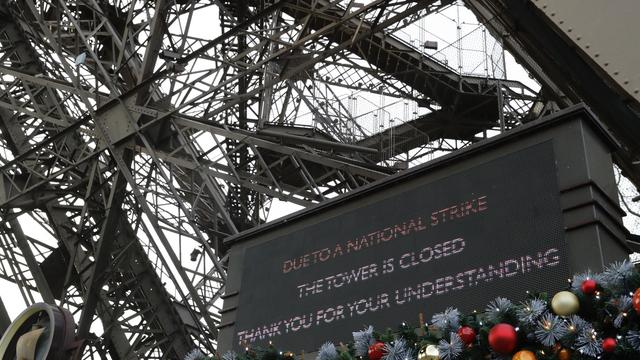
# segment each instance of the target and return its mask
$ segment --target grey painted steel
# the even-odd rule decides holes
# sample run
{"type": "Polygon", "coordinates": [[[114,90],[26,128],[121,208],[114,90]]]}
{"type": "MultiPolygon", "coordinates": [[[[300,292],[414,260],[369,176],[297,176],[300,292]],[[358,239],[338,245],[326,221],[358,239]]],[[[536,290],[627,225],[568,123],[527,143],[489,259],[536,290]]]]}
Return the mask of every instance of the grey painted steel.
{"type": "Polygon", "coordinates": [[[10,319],[3,301],[1,297],[0,298],[0,334],[4,334],[5,330],[8,328],[11,323],[11,319],[10,319]]]}
{"type": "MultiPolygon", "coordinates": [[[[621,53],[614,54],[600,50],[598,58],[592,51],[576,51],[575,47],[583,47],[592,42],[582,36],[589,34],[600,47],[605,47],[603,41],[608,42],[610,32],[621,27],[628,29],[637,28],[637,21],[629,22],[627,16],[614,16],[617,11],[631,14],[638,3],[626,6],[622,3],[615,7],[598,13],[596,21],[590,13],[604,4],[594,4],[593,8],[584,3],[574,9],[575,2],[557,2],[522,0],[507,1],[499,0],[467,0],[468,4],[498,37],[505,37],[507,45],[538,78],[542,78],[549,94],[561,105],[585,102],[619,138],[622,146],[615,154],[616,163],[636,186],[640,186],[640,168],[636,164],[640,150],[640,103],[616,82],[622,80],[622,86],[625,80],[618,77],[612,79],[598,63],[607,59],[617,59],[626,56],[621,53]],[[571,33],[567,33],[572,21],[577,22],[585,16],[590,20],[580,22],[571,33]],[[575,36],[581,37],[577,44],[575,36]]],[[[621,46],[624,42],[613,41],[610,47],[621,46]]],[[[635,54],[626,58],[632,65],[635,54]]],[[[620,36],[633,36],[631,31],[620,36]]],[[[631,79],[631,74],[624,77],[631,79]]],[[[627,72],[630,65],[626,64],[627,72]]]]}
{"type": "Polygon", "coordinates": [[[621,96],[634,98],[636,103],[640,103],[640,74],[637,70],[637,65],[640,61],[640,53],[628,45],[637,41],[636,35],[640,29],[636,16],[640,11],[640,3],[633,0],[618,1],[614,6],[595,0],[568,0],[562,1],[534,0],[533,2],[547,17],[565,37],[570,39],[589,59],[598,66],[603,75],[602,79],[611,83],[624,90],[620,92],[621,96]],[[583,21],[590,18],[593,21],[583,21]]]}
{"type": "MultiPolygon", "coordinates": [[[[195,346],[213,353],[221,317],[220,299],[227,289],[228,237],[263,224],[272,205],[279,200],[307,208],[371,184],[397,172],[403,165],[438,151],[455,151],[484,139],[488,130],[509,130],[577,100],[563,102],[561,91],[542,70],[535,75],[543,79],[543,89],[538,95],[517,81],[463,76],[393,35],[399,29],[453,4],[449,1],[374,0],[361,7],[352,1],[194,1],[114,2],[89,0],[84,2],[52,1],[45,6],[34,0],[16,2],[1,0],[0,5],[0,131],[0,218],[17,225],[16,216],[31,217],[49,234],[46,241],[17,226],[0,228],[1,252],[10,265],[0,277],[21,284],[20,293],[26,303],[33,303],[37,292],[50,302],[54,299],[82,317],[80,330],[90,338],[88,351],[118,359],[149,358],[181,358],[195,346]],[[414,101],[433,112],[374,135],[365,131],[331,87],[370,92],[373,87],[386,96],[414,101]],[[201,34],[192,19],[210,13],[212,6],[219,11],[221,35],[201,34]],[[316,118],[315,129],[306,132],[299,123],[302,103],[316,118]],[[89,331],[98,316],[107,332],[95,338],[89,331]],[[267,136],[259,130],[276,131],[286,136],[267,136]]],[[[586,188],[578,188],[567,193],[579,197],[586,188]]],[[[617,224],[610,221],[607,226],[615,231],[617,224]]]]}

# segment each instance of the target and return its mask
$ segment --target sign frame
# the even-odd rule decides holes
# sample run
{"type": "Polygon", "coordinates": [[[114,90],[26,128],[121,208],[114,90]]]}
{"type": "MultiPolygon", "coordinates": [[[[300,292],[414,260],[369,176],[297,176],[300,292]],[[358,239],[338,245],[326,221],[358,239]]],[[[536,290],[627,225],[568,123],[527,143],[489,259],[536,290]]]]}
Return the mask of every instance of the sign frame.
{"type": "MultiPolygon", "coordinates": [[[[587,269],[598,270],[608,263],[627,257],[628,252],[621,217],[624,214],[617,204],[617,193],[610,152],[618,145],[587,108],[579,106],[524,125],[517,129],[385,179],[353,192],[235,236],[225,242],[230,248],[230,259],[228,277],[218,341],[220,350],[238,349],[242,346],[238,341],[238,324],[238,320],[243,323],[243,308],[252,307],[245,301],[241,301],[243,292],[252,292],[251,288],[242,289],[244,268],[251,269],[251,265],[246,263],[245,256],[249,250],[299,231],[312,228],[323,222],[349,212],[369,206],[383,199],[391,199],[410,188],[445,179],[504,157],[546,143],[551,147],[554,155],[558,202],[562,219],[563,245],[566,250],[564,273],[569,274],[587,269]]],[[[293,351],[309,350],[314,351],[317,344],[303,345],[296,342],[293,351]]],[[[512,298],[514,294],[495,294],[512,298]]],[[[455,300],[451,299],[451,306],[456,306],[455,300]]],[[[530,289],[534,291],[543,291],[548,289],[530,289]]],[[[286,341],[282,346],[288,348],[286,341]]],[[[386,324],[392,327],[398,324],[386,324]]]]}

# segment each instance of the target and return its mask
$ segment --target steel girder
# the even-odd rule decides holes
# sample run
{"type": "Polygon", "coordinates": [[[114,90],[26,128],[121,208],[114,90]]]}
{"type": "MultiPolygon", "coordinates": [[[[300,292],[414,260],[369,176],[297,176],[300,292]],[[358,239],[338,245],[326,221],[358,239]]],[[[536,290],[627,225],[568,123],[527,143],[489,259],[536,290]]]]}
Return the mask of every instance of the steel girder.
{"type": "MultiPolygon", "coordinates": [[[[79,321],[81,334],[90,338],[91,351],[113,358],[182,358],[193,346],[214,351],[219,306],[226,276],[224,237],[263,222],[273,198],[305,207],[355,189],[396,171],[376,164],[381,159],[433,141],[437,137],[453,136],[469,143],[477,127],[477,117],[464,118],[459,106],[469,98],[483,125],[495,126],[498,111],[495,92],[523,87],[517,83],[460,77],[387,33],[447,3],[375,0],[359,7],[352,1],[197,1],[115,2],[103,1],[21,0],[3,3],[0,76],[0,114],[2,138],[0,209],[8,224],[1,231],[3,258],[0,277],[20,283],[26,302],[33,302],[36,291],[47,300],[55,299],[74,311],[79,321]],[[456,126],[409,124],[430,136],[408,134],[406,143],[390,145],[366,133],[338,100],[339,95],[323,85],[341,85],[334,73],[350,80],[345,89],[378,89],[386,95],[415,100],[435,109],[433,118],[458,121],[463,131],[446,131],[456,126]],[[275,131],[299,122],[302,107],[311,111],[318,126],[307,136],[275,131]],[[51,236],[46,242],[24,234],[17,217],[33,217],[51,236]],[[199,17],[208,17],[218,8],[223,33],[203,33],[195,23],[199,17]],[[94,338],[91,333],[98,318],[105,332],[94,338]],[[64,278],[47,276],[50,269],[63,270],[64,278]],[[419,71],[417,81],[405,75],[410,71],[419,71]]],[[[458,147],[443,140],[436,148],[452,150],[458,147]]],[[[528,107],[514,114],[514,123],[528,112],[528,107]]],[[[523,101],[535,102],[538,98],[524,96],[523,101]]]]}
{"type": "MultiPolygon", "coordinates": [[[[67,303],[72,288],[79,290],[84,301],[92,298],[106,332],[104,346],[111,349],[118,358],[131,358],[154,353],[157,346],[164,352],[182,356],[192,349],[194,343],[189,338],[171,299],[164,292],[164,287],[147,258],[146,252],[135,237],[130,220],[119,212],[109,210],[121,208],[114,200],[113,194],[124,194],[121,183],[115,182],[114,190],[109,191],[110,182],[95,169],[99,166],[97,158],[95,163],[82,163],[73,169],[75,178],[85,183],[68,190],[54,189],[52,183],[45,183],[35,191],[42,193],[57,193],[54,199],[36,204],[25,201],[15,206],[21,211],[32,208],[40,208],[58,239],[60,247],[40,254],[43,264],[60,252],[62,261],[55,270],[68,274],[55,298],[67,303]],[[121,318],[127,312],[137,313],[140,318],[140,325],[147,322],[146,326],[124,330],[121,318]],[[153,340],[154,332],[171,334],[175,341],[169,342],[164,339],[153,340]],[[118,294],[128,291],[129,297],[113,297],[109,293],[118,289],[118,294]],[[143,343],[148,350],[144,353],[134,346],[136,342],[143,343]],[[110,249],[104,250],[105,237],[112,241],[110,249]],[[75,266],[73,277],[65,268],[75,266]],[[96,230],[101,228],[102,233],[96,242],[96,230]],[[105,204],[105,194],[112,195],[105,204]],[[108,266],[105,262],[120,260],[108,266]],[[103,281],[95,280],[98,273],[103,281]],[[105,282],[108,286],[105,292],[103,286],[105,282]],[[80,199],[85,204],[78,206],[80,199]],[[111,231],[106,237],[104,231],[111,231]]],[[[5,103],[31,104],[40,113],[62,115],[56,124],[22,125],[19,112],[13,114],[6,110],[1,113],[2,129],[14,157],[27,157],[33,137],[53,133],[67,115],[56,103],[61,100],[52,89],[37,83],[27,83],[17,77],[2,97],[5,103]],[[13,95],[23,93],[21,97],[13,95]]],[[[45,70],[40,61],[32,56],[35,52],[30,48],[27,39],[21,39],[16,24],[7,22],[3,28],[12,43],[4,45],[14,53],[4,55],[13,60],[13,68],[32,73],[41,73],[45,70]]],[[[20,246],[30,272],[36,281],[38,291],[46,302],[54,302],[53,295],[42,275],[41,270],[27,244],[17,222],[10,211],[4,215],[11,225],[11,232],[20,246]]],[[[57,138],[50,143],[57,153],[48,153],[72,162],[77,154],[73,153],[85,146],[79,132],[67,131],[66,136],[57,138]]],[[[40,170],[51,171],[55,165],[49,167],[33,158],[22,162],[14,169],[24,174],[34,174],[40,170]]],[[[85,308],[85,304],[75,304],[76,310],[85,308]]],[[[86,312],[87,316],[93,319],[93,315],[86,312]]]]}
{"type": "Polygon", "coordinates": [[[561,30],[556,29],[541,11],[529,0],[506,1],[500,0],[464,0],[479,18],[485,21],[489,30],[505,39],[505,45],[519,60],[544,86],[543,91],[562,108],[582,102],[586,103],[621,142],[621,147],[614,155],[614,160],[628,178],[632,180],[636,187],[640,187],[640,169],[637,164],[639,160],[640,146],[637,140],[640,133],[640,105],[619,91],[601,74],[601,70],[588,59],[575,50],[575,44],[564,36],[561,30]]]}
{"type": "MultiPolygon", "coordinates": [[[[8,238],[22,241],[14,216],[28,214],[43,222],[57,240],[35,258],[23,250],[26,262],[13,262],[18,268],[4,276],[10,279],[33,276],[34,284],[26,289],[46,294],[52,279],[43,280],[38,270],[56,254],[62,253],[57,269],[67,269],[58,299],[80,314],[80,333],[88,335],[96,309],[105,331],[104,336],[91,344],[99,351],[108,350],[113,358],[152,357],[182,357],[195,345],[211,349],[217,321],[216,300],[222,293],[225,274],[223,252],[210,241],[235,231],[231,217],[227,215],[220,179],[306,204],[384,176],[387,172],[340,156],[287,147],[260,138],[246,130],[199,122],[173,109],[165,112],[157,87],[151,88],[150,83],[167,75],[162,69],[152,81],[135,75],[149,71],[148,61],[129,61],[118,82],[111,78],[107,69],[107,57],[116,55],[90,51],[88,33],[99,34],[96,28],[104,26],[111,40],[118,30],[86,14],[99,9],[76,3],[77,19],[68,19],[86,48],[92,69],[83,74],[82,63],[74,69],[64,58],[69,56],[71,46],[60,28],[66,23],[59,18],[72,12],[68,3],[42,4],[25,1],[4,10],[20,23],[4,24],[4,31],[17,30],[5,36],[6,49],[1,102],[5,155],[2,168],[2,206],[5,218],[16,226],[6,229],[8,238]],[[185,268],[181,262],[182,248],[175,252],[167,234],[171,230],[191,239],[203,251],[196,268],[185,268]],[[226,159],[241,147],[249,150],[258,166],[253,172],[242,172],[232,163],[224,164],[201,155],[215,153],[226,159]],[[212,148],[203,149],[194,139],[210,135],[212,148]],[[272,173],[278,169],[297,169],[285,179],[272,173]],[[219,138],[235,139],[235,147],[219,147],[219,138]],[[179,213],[163,210],[163,205],[177,208],[179,213]],[[44,56],[45,66],[38,59],[44,56]]],[[[120,50],[127,55],[126,45],[120,50]]]]}
{"type": "MultiPolygon", "coordinates": [[[[419,51],[393,35],[416,18],[438,11],[450,5],[450,1],[425,1],[411,7],[411,11],[388,8],[389,12],[403,11],[404,20],[373,30],[371,36],[363,37],[356,36],[363,28],[374,29],[380,17],[354,14],[355,4],[350,1],[288,1],[279,11],[298,21],[305,31],[323,31],[328,25],[332,31],[325,32],[323,42],[347,45],[344,52],[339,52],[313,69],[314,74],[300,74],[294,66],[309,57],[295,51],[279,54],[269,70],[281,75],[291,73],[298,74],[293,78],[308,84],[325,108],[315,109],[303,91],[290,80],[270,90],[261,98],[264,104],[257,126],[263,127],[269,119],[280,125],[295,123],[295,118],[284,116],[292,93],[298,95],[320,121],[321,128],[335,140],[341,142],[367,144],[371,148],[378,150],[379,155],[362,157],[375,162],[381,161],[441,138],[476,140],[475,134],[490,129],[506,130],[540,116],[539,107],[547,102],[533,91],[517,81],[467,76],[459,74],[444,64],[419,51]],[[316,90],[318,82],[353,89],[370,88],[381,94],[412,99],[431,109],[435,116],[427,116],[414,120],[420,133],[402,147],[391,146],[387,136],[365,134],[334,94],[324,94],[316,90]],[[281,111],[269,117],[265,115],[280,101],[281,111]],[[305,81],[305,76],[317,81],[305,81]],[[440,121],[429,121],[436,117],[440,121]]],[[[388,129],[387,133],[400,134],[406,125],[401,123],[397,129],[388,129]]],[[[317,48],[331,45],[322,42],[317,48]]]]}

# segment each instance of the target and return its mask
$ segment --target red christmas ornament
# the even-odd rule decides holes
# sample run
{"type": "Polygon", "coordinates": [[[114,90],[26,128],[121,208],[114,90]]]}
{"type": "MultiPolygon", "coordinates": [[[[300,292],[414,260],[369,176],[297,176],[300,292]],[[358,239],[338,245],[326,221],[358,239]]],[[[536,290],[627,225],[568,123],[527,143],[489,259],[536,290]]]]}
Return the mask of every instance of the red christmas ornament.
{"type": "Polygon", "coordinates": [[[472,328],[468,326],[464,326],[460,328],[459,328],[457,332],[457,333],[462,340],[465,345],[469,345],[475,342],[476,334],[475,330],[472,328]]]}
{"type": "Polygon", "coordinates": [[[595,293],[597,289],[597,283],[595,280],[591,279],[587,279],[583,281],[581,285],[581,289],[584,294],[591,295],[595,293]]]}
{"type": "Polygon", "coordinates": [[[640,288],[638,288],[634,293],[632,299],[633,308],[634,308],[636,312],[640,315],[640,288]]]}
{"type": "Polygon", "coordinates": [[[368,356],[369,360],[379,360],[383,357],[384,353],[384,348],[385,344],[383,342],[377,341],[369,347],[368,352],[368,356]]]}
{"type": "Polygon", "coordinates": [[[605,338],[602,343],[602,347],[604,351],[605,352],[610,353],[615,351],[617,344],[617,342],[615,338],[605,338]]]}
{"type": "Polygon", "coordinates": [[[496,352],[502,354],[506,354],[512,352],[515,348],[517,344],[517,335],[515,330],[513,326],[509,324],[504,323],[500,323],[491,328],[488,338],[491,348],[496,352]]]}

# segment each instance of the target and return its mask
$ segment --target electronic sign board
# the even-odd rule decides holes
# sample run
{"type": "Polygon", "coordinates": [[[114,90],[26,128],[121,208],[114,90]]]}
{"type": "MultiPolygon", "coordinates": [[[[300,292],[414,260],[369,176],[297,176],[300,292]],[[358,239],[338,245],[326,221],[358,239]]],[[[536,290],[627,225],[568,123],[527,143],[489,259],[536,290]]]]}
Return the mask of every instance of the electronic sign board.
{"type": "Polygon", "coordinates": [[[237,315],[234,326],[234,347],[265,345],[272,342],[282,349],[315,351],[324,341],[345,342],[352,338],[351,332],[369,325],[382,329],[395,326],[402,321],[417,321],[419,312],[429,316],[453,306],[464,312],[481,309],[498,295],[515,300],[525,299],[527,290],[555,291],[565,287],[569,272],[565,257],[563,216],[560,205],[553,143],[547,141],[465,169],[445,177],[414,185],[393,195],[348,211],[269,241],[247,247],[244,254],[237,315]]]}

